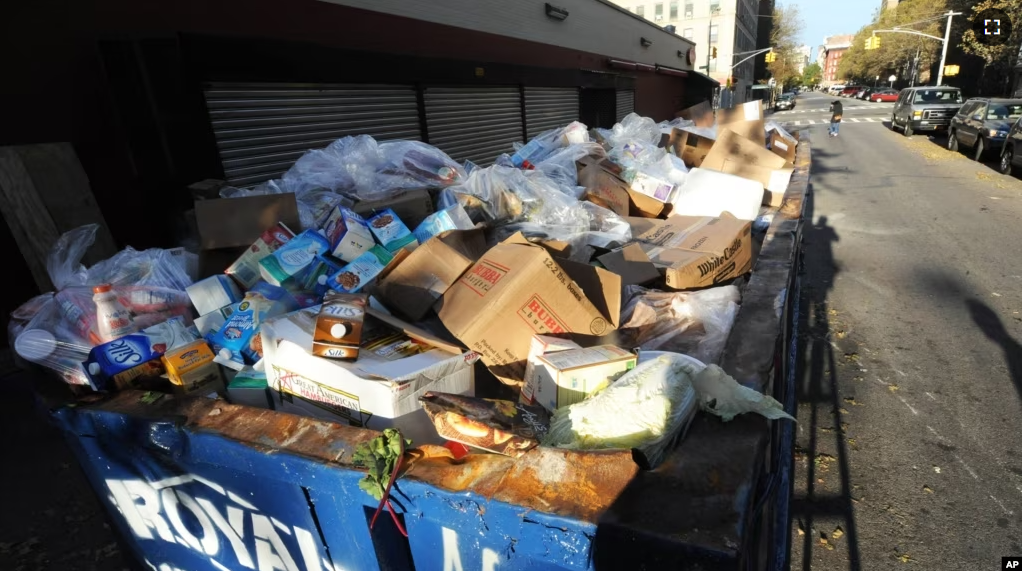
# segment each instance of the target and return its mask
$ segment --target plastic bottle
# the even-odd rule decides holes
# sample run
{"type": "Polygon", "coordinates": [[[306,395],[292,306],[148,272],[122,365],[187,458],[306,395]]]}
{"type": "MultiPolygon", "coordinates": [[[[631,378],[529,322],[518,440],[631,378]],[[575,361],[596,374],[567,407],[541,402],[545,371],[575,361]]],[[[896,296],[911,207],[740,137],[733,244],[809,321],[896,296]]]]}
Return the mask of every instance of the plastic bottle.
{"type": "Polygon", "coordinates": [[[103,342],[108,342],[139,330],[134,322],[130,313],[118,299],[117,295],[113,290],[111,284],[104,284],[93,287],[93,297],[97,310],[97,327],[99,336],[103,342]]]}

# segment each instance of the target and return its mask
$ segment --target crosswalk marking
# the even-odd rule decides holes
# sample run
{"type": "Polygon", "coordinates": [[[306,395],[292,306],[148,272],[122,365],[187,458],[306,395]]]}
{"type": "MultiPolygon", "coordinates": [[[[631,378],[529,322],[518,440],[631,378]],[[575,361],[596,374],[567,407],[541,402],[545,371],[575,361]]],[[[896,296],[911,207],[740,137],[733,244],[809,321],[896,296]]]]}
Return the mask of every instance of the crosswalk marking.
{"type": "MultiPolygon", "coordinates": [[[[829,113],[830,109],[796,109],[794,110],[779,111],[774,114],[779,115],[801,113],[829,113]]],[[[863,105],[848,107],[844,107],[844,111],[860,110],[865,109],[874,109],[883,108],[887,106],[894,106],[891,104],[878,103],[880,104],[868,105],[863,105]]]]}
{"type": "Polygon", "coordinates": [[[815,121],[813,120],[807,120],[807,124],[811,125],[815,124],[815,121]]]}
{"type": "MultiPolygon", "coordinates": [[[[829,120],[823,119],[802,119],[798,120],[784,120],[776,121],[785,127],[790,127],[808,125],[824,125],[829,123],[829,120]]],[[[844,123],[875,123],[879,122],[882,123],[888,118],[884,117],[865,117],[861,118],[845,118],[844,123]]]]}
{"type": "Polygon", "coordinates": [[[859,119],[855,118],[850,118],[849,120],[853,122],[859,123],[859,119]]]}

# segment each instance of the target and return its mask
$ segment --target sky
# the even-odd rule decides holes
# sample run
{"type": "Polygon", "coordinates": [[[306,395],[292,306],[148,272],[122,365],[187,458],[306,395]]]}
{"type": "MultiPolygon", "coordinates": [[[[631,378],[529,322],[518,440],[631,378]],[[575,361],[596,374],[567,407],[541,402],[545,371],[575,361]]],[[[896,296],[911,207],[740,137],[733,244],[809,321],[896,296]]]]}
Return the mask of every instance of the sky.
{"type": "Polygon", "coordinates": [[[826,36],[842,34],[853,34],[861,27],[869,22],[873,13],[881,5],[881,0],[781,0],[776,4],[784,6],[797,5],[805,25],[802,34],[802,43],[808,45],[813,49],[811,59],[815,61],[817,47],[822,44],[826,36]]]}

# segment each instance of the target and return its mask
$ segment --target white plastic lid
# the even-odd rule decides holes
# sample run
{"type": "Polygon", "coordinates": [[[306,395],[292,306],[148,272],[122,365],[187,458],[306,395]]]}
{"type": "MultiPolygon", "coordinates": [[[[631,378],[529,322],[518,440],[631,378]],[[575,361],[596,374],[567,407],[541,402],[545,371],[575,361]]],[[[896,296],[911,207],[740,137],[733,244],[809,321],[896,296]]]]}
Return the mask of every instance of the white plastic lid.
{"type": "Polygon", "coordinates": [[[89,364],[89,374],[93,376],[98,376],[102,370],[99,364],[94,362],[89,364]]]}
{"type": "Polygon", "coordinates": [[[320,275],[317,279],[317,283],[320,285],[326,285],[326,284],[328,280],[328,276],[324,274],[320,275]]]}
{"type": "Polygon", "coordinates": [[[223,348],[219,351],[218,356],[224,359],[230,360],[232,357],[232,352],[227,348],[223,348]]]}
{"type": "Polygon", "coordinates": [[[21,333],[15,340],[15,351],[23,358],[30,361],[41,363],[54,352],[57,346],[56,338],[48,331],[41,329],[30,329],[21,333]]]}
{"type": "Polygon", "coordinates": [[[336,323],[331,326],[330,333],[331,336],[336,339],[340,339],[346,335],[348,331],[348,327],[342,323],[336,323]]]}

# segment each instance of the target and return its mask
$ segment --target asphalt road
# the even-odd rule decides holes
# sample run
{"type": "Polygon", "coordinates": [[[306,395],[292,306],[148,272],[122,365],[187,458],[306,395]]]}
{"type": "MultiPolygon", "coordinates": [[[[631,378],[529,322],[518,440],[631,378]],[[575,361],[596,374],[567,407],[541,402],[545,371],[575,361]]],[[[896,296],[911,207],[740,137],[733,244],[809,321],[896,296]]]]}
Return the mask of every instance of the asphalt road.
{"type": "MultiPolygon", "coordinates": [[[[1022,262],[1021,254],[1022,182],[941,147],[945,140],[919,135],[907,138],[880,123],[848,122],[848,111],[839,138],[828,138],[825,124],[809,125],[813,156],[805,238],[807,276],[803,308],[809,324],[803,331],[805,372],[800,382],[792,536],[792,569],[907,569],[978,570],[999,568],[1001,556],[1022,555],[1022,262]]],[[[797,109],[812,109],[821,118],[833,97],[812,93],[799,96],[797,109]]]]}

